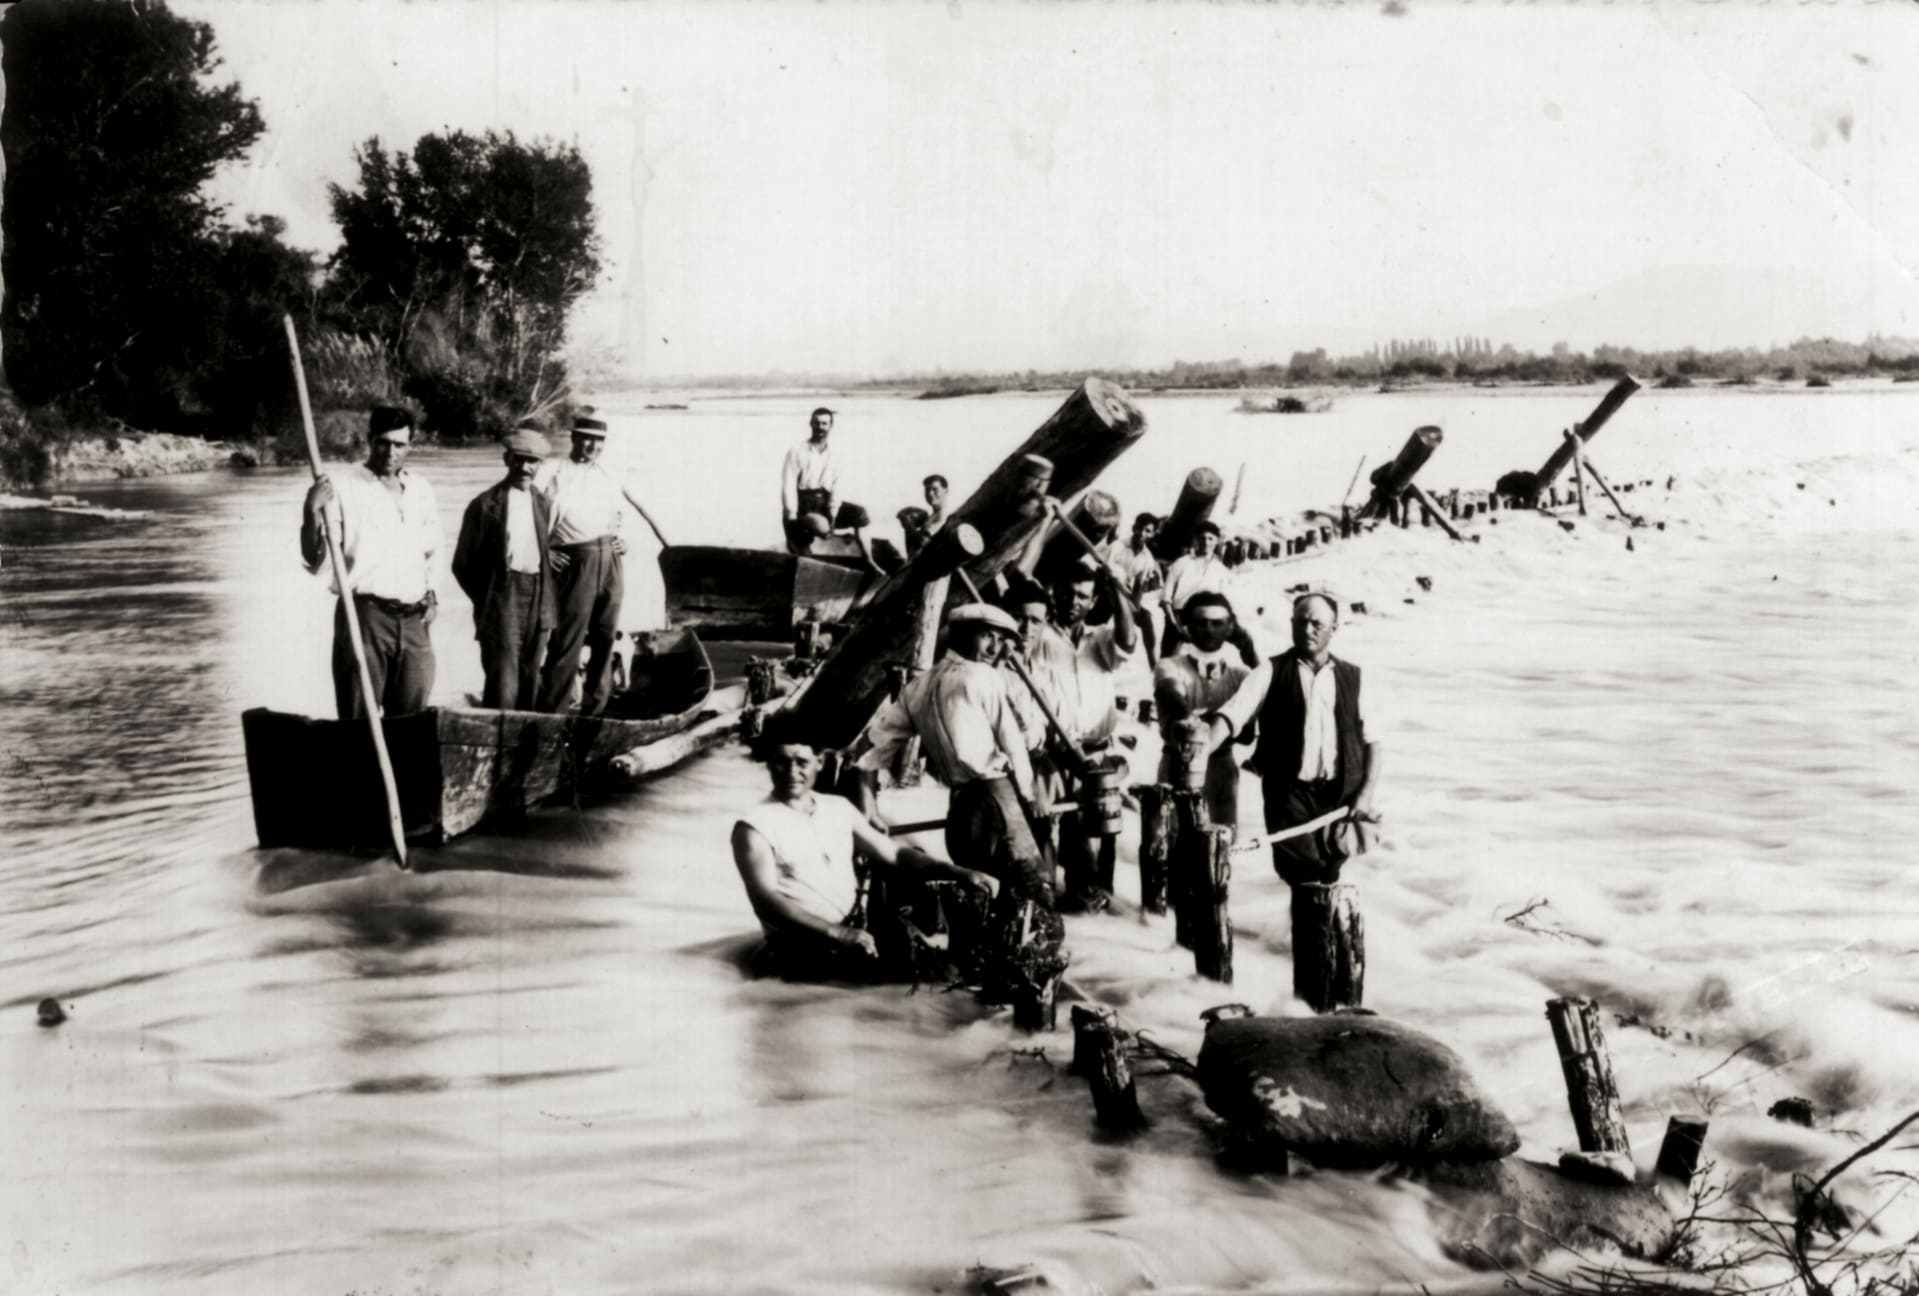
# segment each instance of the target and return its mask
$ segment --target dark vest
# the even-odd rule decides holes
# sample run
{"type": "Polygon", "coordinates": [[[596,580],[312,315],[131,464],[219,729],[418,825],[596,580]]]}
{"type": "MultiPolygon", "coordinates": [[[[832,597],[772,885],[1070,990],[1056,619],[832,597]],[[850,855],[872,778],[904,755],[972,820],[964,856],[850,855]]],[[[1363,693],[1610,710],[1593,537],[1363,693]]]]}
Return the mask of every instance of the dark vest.
{"type": "MultiPolygon", "coordinates": [[[[1298,674],[1299,655],[1294,649],[1272,658],[1273,679],[1259,717],[1259,736],[1252,762],[1261,776],[1266,798],[1272,799],[1297,782],[1303,747],[1305,697],[1298,674]]],[[[1361,670],[1356,666],[1334,657],[1330,663],[1336,678],[1335,714],[1337,765],[1334,777],[1339,783],[1341,801],[1349,801],[1360,790],[1365,770],[1365,736],[1359,714],[1361,670]]]]}

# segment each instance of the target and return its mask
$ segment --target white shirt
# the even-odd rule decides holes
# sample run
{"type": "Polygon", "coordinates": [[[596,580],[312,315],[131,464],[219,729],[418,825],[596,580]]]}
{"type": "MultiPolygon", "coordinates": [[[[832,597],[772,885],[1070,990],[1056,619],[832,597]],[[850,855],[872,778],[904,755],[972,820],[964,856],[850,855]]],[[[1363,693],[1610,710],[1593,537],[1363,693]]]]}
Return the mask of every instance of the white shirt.
{"type": "Polygon", "coordinates": [[[507,491],[506,534],[507,569],[513,573],[536,574],[541,570],[539,540],[536,531],[531,491],[515,487],[507,491]]]}
{"type": "MultiPolygon", "coordinates": [[[[864,817],[851,802],[837,795],[814,793],[810,809],[800,810],[771,796],[742,814],[739,819],[767,840],[776,860],[776,892],[808,913],[835,924],[844,921],[857,900],[857,881],[853,861],[853,828],[864,817]]],[[[769,935],[775,929],[761,919],[769,935]]]]}
{"type": "Polygon", "coordinates": [[[1191,554],[1178,558],[1168,567],[1165,577],[1165,596],[1175,611],[1181,610],[1190,598],[1203,591],[1223,593],[1227,592],[1230,576],[1229,570],[1217,554],[1203,559],[1191,554]]]}
{"type": "MultiPolygon", "coordinates": [[[[443,538],[437,500],[431,487],[422,477],[403,469],[398,473],[399,492],[392,490],[362,464],[328,470],[343,519],[340,541],[354,592],[411,604],[421,602],[434,587],[432,559],[438,553],[443,538]]],[[[339,592],[329,575],[330,587],[339,592]]]]}
{"type": "MultiPolygon", "coordinates": [[[[1236,645],[1229,642],[1215,652],[1205,652],[1189,641],[1181,644],[1175,653],[1162,659],[1154,673],[1155,692],[1171,692],[1184,702],[1187,716],[1200,716],[1223,706],[1252,671],[1244,662],[1236,645]]],[[[1169,714],[1167,724],[1175,722],[1169,714]]]]}
{"type": "Polygon", "coordinates": [[[809,440],[790,449],[785,458],[782,471],[782,507],[787,514],[796,516],[798,509],[798,492],[802,490],[822,490],[836,494],[839,480],[839,466],[830,445],[821,445],[809,440]]]}
{"type": "Polygon", "coordinates": [[[969,660],[954,652],[907,685],[900,698],[886,703],[868,726],[866,737],[874,746],[859,762],[861,767],[876,770],[890,767],[900,747],[913,736],[919,736],[927,763],[937,779],[952,789],[983,778],[1010,777],[1021,796],[1032,798],[1034,785],[1026,739],[1009,696],[1008,677],[996,667],[969,660]]]}
{"type": "MultiPolygon", "coordinates": [[[[1081,742],[1094,742],[1110,737],[1118,724],[1113,676],[1125,660],[1114,639],[1114,628],[1110,625],[1084,628],[1077,646],[1064,630],[1050,624],[1040,631],[1038,643],[1028,658],[1029,672],[1071,736],[1081,742]]],[[[1036,715],[1028,719],[1029,739],[1036,747],[1044,738],[1044,717],[1036,715]],[[1032,732],[1036,720],[1039,731],[1032,732]]],[[[1016,680],[1013,686],[1023,690],[1025,686],[1016,680]]]]}
{"type": "Polygon", "coordinates": [[[582,463],[569,459],[545,461],[536,474],[535,485],[548,499],[551,506],[549,544],[556,545],[578,544],[619,534],[622,521],[623,496],[619,485],[598,461],[582,463]]]}
{"type": "MultiPolygon", "coordinates": [[[[1301,764],[1297,776],[1311,781],[1332,778],[1337,770],[1338,751],[1335,712],[1337,684],[1331,656],[1317,673],[1303,657],[1297,665],[1305,706],[1301,764]]],[[[1273,679],[1273,662],[1269,659],[1254,669],[1228,701],[1217,710],[1231,725],[1235,734],[1240,733],[1263,711],[1273,679]]],[[[1358,714],[1368,745],[1381,739],[1373,720],[1379,709],[1370,702],[1376,688],[1370,678],[1360,692],[1358,714]]]]}
{"type": "Polygon", "coordinates": [[[1128,543],[1114,545],[1111,555],[1113,565],[1125,583],[1125,591],[1136,598],[1160,586],[1163,579],[1158,561],[1149,549],[1137,550],[1128,543]]]}

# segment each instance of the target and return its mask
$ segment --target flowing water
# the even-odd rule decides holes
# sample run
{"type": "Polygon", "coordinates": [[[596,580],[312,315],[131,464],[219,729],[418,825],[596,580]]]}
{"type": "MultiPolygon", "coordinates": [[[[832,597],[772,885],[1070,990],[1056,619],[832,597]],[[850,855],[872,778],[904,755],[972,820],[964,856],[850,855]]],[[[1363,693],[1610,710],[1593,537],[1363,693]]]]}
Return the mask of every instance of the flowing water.
{"type": "MultiPolygon", "coordinates": [[[[725,848],[734,810],[763,794],[764,776],[734,747],[604,804],[541,811],[526,831],[417,852],[418,871],[316,852],[255,850],[237,715],[250,705],[326,714],[328,596],[297,564],[298,471],[281,470],[86,486],[80,495],[151,514],[138,522],[0,513],[0,1164],[0,1288],[10,1292],[295,1292],[954,1291],[968,1265],[1036,1266],[1064,1290],[1443,1290],[1473,1281],[1440,1253],[1419,1191],[1369,1176],[1233,1177],[1216,1168],[1183,1081],[1142,1078],[1153,1129],[1129,1143],[1098,1139],[1065,1034],[1030,1039],[962,994],[751,983],[737,964],[756,927],[725,848]],[[39,1030],[33,1005],[50,994],[70,1007],[65,1026],[39,1030]]],[[[1650,1162],[1668,1113],[1711,1109],[1716,1172],[1776,1209],[1791,1170],[1831,1164],[1919,1102],[1919,891],[1915,879],[1919,412],[1912,387],[1640,394],[1592,446],[1596,460],[1664,530],[1593,517],[1572,526],[1502,512],[1462,546],[1415,526],[1247,573],[1237,598],[1270,645],[1280,643],[1287,585],[1310,579],[1368,607],[1340,632],[1383,712],[1385,848],[1349,867],[1368,924],[1368,1003],[1452,1044],[1544,1158],[1573,1141],[1542,1001],[1571,992],[1601,998],[1639,1161],[1650,1162]],[[1816,1130],[1766,1120],[1774,1100],[1812,1098],[1816,1130]]],[[[1152,430],[1103,481],[1128,509],[1165,509],[1189,467],[1247,468],[1240,517],[1339,501],[1362,452],[1375,464],[1424,421],[1448,430],[1427,484],[1483,486],[1505,468],[1533,466],[1601,393],[1583,390],[1347,394],[1318,416],[1242,416],[1230,395],[1142,397],[1152,430]]],[[[652,395],[606,402],[618,430],[609,457],[671,537],[689,543],[775,543],[777,464],[815,400],[652,395]]],[[[1292,1014],[1285,889],[1251,856],[1233,881],[1238,980],[1230,990],[1196,980],[1166,921],[1126,913],[1070,921],[1076,985],[1190,1057],[1203,1008],[1228,999],[1292,1014]]],[[[837,400],[847,493],[885,520],[939,470],[960,497],[1059,402],[1057,393],[925,402],[871,396],[837,400]]],[[[501,471],[491,452],[422,450],[414,463],[439,489],[450,543],[462,504],[501,471]]],[[[452,593],[436,628],[442,701],[479,687],[469,608],[452,593]]],[[[628,624],[659,623],[652,541],[635,528],[628,624]]],[[[1871,1168],[1919,1169],[1911,1150],[1876,1157],[1851,1192],[1872,1205],[1898,1196],[1871,1168]]],[[[1880,1239],[1917,1225],[1903,1197],[1877,1218],[1880,1239]]],[[[898,798],[906,818],[931,808],[923,792],[898,798]]]]}

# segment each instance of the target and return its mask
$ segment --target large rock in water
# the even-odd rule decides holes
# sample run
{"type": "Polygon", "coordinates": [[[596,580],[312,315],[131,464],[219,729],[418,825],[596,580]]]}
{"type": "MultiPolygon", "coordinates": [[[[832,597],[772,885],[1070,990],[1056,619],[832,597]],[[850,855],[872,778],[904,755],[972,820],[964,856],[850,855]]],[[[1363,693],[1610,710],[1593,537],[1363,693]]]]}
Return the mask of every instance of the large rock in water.
{"type": "Polygon", "coordinates": [[[1388,1163],[1469,1162],[1495,1159],[1516,1152],[1520,1140],[1510,1121],[1480,1093],[1460,1058],[1438,1041],[1400,1024],[1370,1015],[1336,1015],[1307,1018],[1227,1018],[1210,1023],[1198,1059],[1199,1079],[1209,1106],[1245,1137],[1242,1146],[1294,1152],[1323,1167],[1362,1168],[1388,1163]]]}

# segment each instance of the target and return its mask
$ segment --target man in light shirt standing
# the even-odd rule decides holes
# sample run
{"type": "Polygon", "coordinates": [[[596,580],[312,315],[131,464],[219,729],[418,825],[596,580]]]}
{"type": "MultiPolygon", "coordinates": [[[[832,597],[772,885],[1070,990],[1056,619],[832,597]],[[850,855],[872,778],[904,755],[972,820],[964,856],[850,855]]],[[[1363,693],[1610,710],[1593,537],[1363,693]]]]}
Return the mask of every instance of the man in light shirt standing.
{"type": "Polygon", "coordinates": [[[600,461],[608,426],[596,418],[578,416],[573,421],[571,454],[567,461],[544,463],[534,481],[551,509],[550,560],[555,576],[556,620],[547,644],[536,709],[546,712],[563,712],[571,699],[583,647],[587,654],[586,677],[580,707],[581,714],[601,713],[611,695],[613,648],[623,596],[623,490],[600,461]]]}
{"type": "Polygon", "coordinates": [[[789,450],[783,463],[781,485],[783,524],[790,553],[808,555],[815,540],[834,531],[850,529],[868,568],[877,574],[881,571],[872,554],[863,530],[871,521],[864,507],[838,498],[840,468],[829,441],[835,418],[834,411],[822,406],[810,414],[810,439],[789,450]]]}
{"type": "Polygon", "coordinates": [[[951,791],[944,840],[953,863],[994,876],[1004,884],[1005,893],[1053,908],[1052,892],[1041,875],[1040,852],[1030,825],[1035,787],[1026,738],[1009,694],[1009,677],[995,666],[1001,645],[1018,639],[1014,618],[995,606],[975,603],[956,606],[948,616],[948,654],[906,686],[900,697],[885,704],[869,724],[864,738],[870,747],[858,765],[873,772],[891,768],[905,742],[918,735],[929,771],[951,791]]]}
{"type": "MultiPolygon", "coordinates": [[[[1163,742],[1158,782],[1174,783],[1180,722],[1209,715],[1227,702],[1251,672],[1231,642],[1238,627],[1234,610],[1227,596],[1207,590],[1188,598],[1182,616],[1186,641],[1172,654],[1162,659],[1155,670],[1153,684],[1163,742]]],[[[1211,749],[1205,775],[1204,798],[1212,825],[1237,828],[1239,768],[1231,741],[1211,749]]]]}
{"type": "MultiPolygon", "coordinates": [[[[302,557],[310,573],[328,562],[324,528],[332,528],[341,545],[374,693],[382,715],[404,715],[424,709],[436,671],[429,631],[438,607],[431,566],[442,540],[437,501],[428,482],[404,468],[415,422],[411,411],[381,405],[370,412],[367,462],[318,477],[306,494],[300,540],[302,557]]],[[[336,613],[331,665],[339,718],[362,718],[365,712],[343,599],[336,613]]]]}
{"type": "Polygon", "coordinates": [[[541,653],[556,619],[554,583],[549,573],[550,508],[545,497],[532,488],[536,473],[549,451],[548,441],[537,429],[522,426],[505,441],[506,478],[473,499],[465,511],[452,565],[454,577],[474,604],[475,637],[479,641],[485,684],[481,705],[508,710],[533,708],[536,700],[541,653]]]}
{"type": "MultiPolygon", "coordinates": [[[[1371,722],[1377,712],[1366,700],[1360,668],[1330,655],[1330,645],[1338,625],[1337,603],[1326,593],[1305,593],[1293,602],[1293,648],[1256,667],[1227,702],[1209,716],[1213,747],[1224,745],[1257,719],[1260,727],[1251,763],[1261,778],[1265,820],[1269,832],[1300,825],[1340,807],[1349,807],[1361,844],[1368,842],[1379,816],[1372,806],[1380,765],[1378,730],[1371,722]]],[[[1351,848],[1340,824],[1273,845],[1275,868],[1288,885],[1335,882],[1351,848]]]]}

